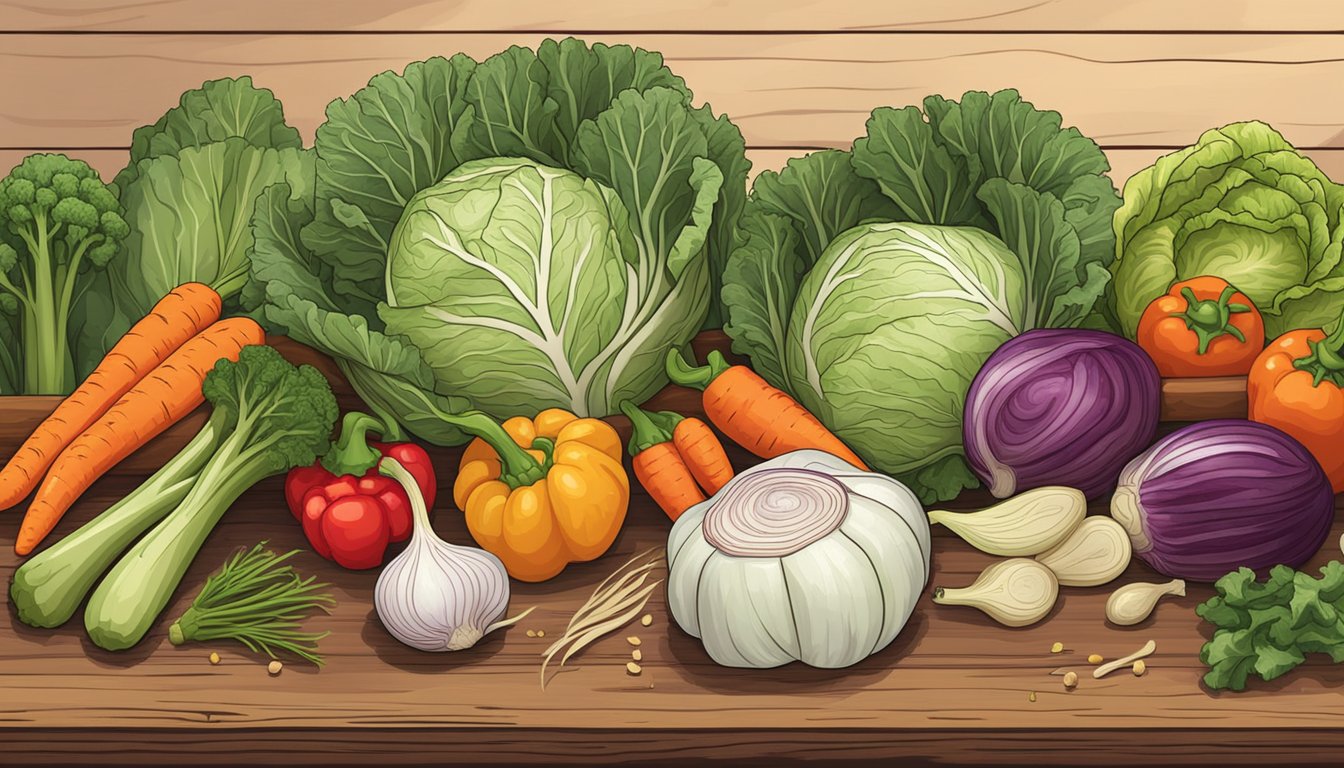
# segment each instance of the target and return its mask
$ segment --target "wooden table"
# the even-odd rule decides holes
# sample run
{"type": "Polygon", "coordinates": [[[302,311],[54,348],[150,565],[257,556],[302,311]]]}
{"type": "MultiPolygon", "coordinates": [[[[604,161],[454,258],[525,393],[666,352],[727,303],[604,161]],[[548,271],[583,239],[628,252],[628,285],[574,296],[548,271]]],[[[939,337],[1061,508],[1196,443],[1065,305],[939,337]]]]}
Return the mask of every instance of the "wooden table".
{"type": "MultiPolygon", "coordinates": [[[[922,604],[893,646],[850,670],[731,671],[712,664],[696,641],[670,625],[659,591],[649,606],[654,625],[642,629],[645,672],[627,676],[625,631],[593,645],[543,692],[538,685],[539,654],[600,579],[632,553],[662,544],[670,523],[639,495],[612,555],[539,586],[516,585],[513,605],[539,609],[520,626],[459,654],[430,656],[401,647],[383,631],[371,609],[372,573],[346,573],[307,553],[297,565],[334,582],[340,606],[312,626],[333,632],[322,644],[329,663],[319,672],[294,663],[273,678],[256,659],[230,646],[173,648],[162,624],[131,653],[101,653],[75,624],[51,633],[12,623],[0,631],[0,761],[22,763],[298,764],[719,762],[736,766],[757,759],[876,760],[903,766],[923,763],[1096,764],[1199,762],[1257,765],[1331,761],[1342,743],[1344,669],[1314,660],[1282,679],[1238,695],[1202,689],[1197,653],[1209,630],[1192,612],[1208,589],[1162,603],[1155,616],[1132,630],[1108,628],[1101,617],[1106,590],[1067,589],[1048,621],[1019,631],[1000,628],[973,611],[922,604]],[[1050,671],[1065,665],[1085,671],[1087,653],[1118,657],[1151,639],[1159,645],[1144,677],[1120,674],[1066,692],[1050,671]],[[527,628],[546,630],[548,639],[526,638],[527,628]]],[[[1344,103],[1331,89],[1344,79],[1344,10],[1332,0],[1283,4],[1210,0],[1095,3],[1090,0],[835,3],[805,0],[556,3],[551,0],[382,1],[0,0],[0,167],[38,150],[64,151],[88,160],[108,178],[125,163],[131,130],[155,119],[186,90],[209,78],[247,74],[282,98],[288,118],[310,141],[328,100],[351,93],[379,71],[459,49],[476,56],[565,34],[659,49],[700,98],[731,114],[743,131],[756,172],[817,147],[848,146],[874,105],[915,103],[926,94],[1015,87],[1103,144],[1117,185],[1160,155],[1191,143],[1207,128],[1250,117],[1269,121],[1337,178],[1344,178],[1344,103]]],[[[208,543],[168,614],[175,615],[230,549],[268,539],[277,549],[304,545],[271,480],[245,495],[208,543]]],[[[934,579],[945,585],[968,584],[989,559],[940,534],[934,541],[934,579]]],[[[136,485],[137,474],[103,480],[59,527],[63,535],[136,485]]],[[[444,493],[435,524],[452,541],[468,540],[444,493]]],[[[34,414],[0,402],[0,424],[30,424],[34,414]]],[[[12,541],[19,517],[0,516],[0,541],[12,541]]],[[[1337,555],[1338,526],[1312,568],[1337,555]]],[[[16,558],[0,547],[0,578],[10,579],[16,558]]],[[[436,456],[447,487],[455,456],[436,456]]],[[[1121,580],[1156,578],[1137,564],[1121,580]]],[[[126,465],[132,474],[154,464],[147,459],[126,465]]]]}

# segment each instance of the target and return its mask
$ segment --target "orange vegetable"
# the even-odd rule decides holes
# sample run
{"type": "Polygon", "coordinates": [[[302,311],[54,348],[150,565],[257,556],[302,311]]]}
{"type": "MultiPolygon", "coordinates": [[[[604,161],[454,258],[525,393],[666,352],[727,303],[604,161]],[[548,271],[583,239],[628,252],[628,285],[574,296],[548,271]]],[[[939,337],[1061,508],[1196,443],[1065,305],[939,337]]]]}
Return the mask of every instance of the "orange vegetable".
{"type": "Polygon", "coordinates": [[[530,582],[546,581],[561,572],[569,563],[593,560],[608,550],[624,522],[629,500],[629,481],[621,461],[621,442],[613,427],[598,419],[581,418],[560,409],[547,409],[532,419],[513,417],[500,425],[484,413],[440,414],[441,419],[477,437],[464,452],[453,491],[455,504],[465,512],[468,530],[480,546],[500,558],[512,578],[530,582]]]}
{"type": "Polygon", "coordinates": [[[15,544],[16,554],[27,555],[52,530],[72,504],[91,484],[108,470],[168,427],[188,414],[203,402],[202,385],[206,375],[221,358],[235,361],[244,346],[264,343],[264,331],[253,321],[246,318],[233,318],[217,322],[184,344],[113,405],[92,425],[67,446],[54,461],[27,511],[15,544]]]}
{"type": "Polygon", "coordinates": [[[1344,492],[1344,322],[1330,335],[1319,329],[1290,330],[1272,342],[1255,360],[1248,378],[1249,418],[1278,428],[1295,438],[1307,448],[1322,466],[1336,493],[1344,492]]]}
{"type": "Polygon", "coordinates": [[[632,423],[632,435],[629,446],[634,472],[642,486],[670,519],[674,521],[689,508],[706,500],[706,495],[698,484],[693,471],[675,443],[673,433],[685,420],[670,412],[648,413],[625,401],[620,406],[632,423]]]}
{"type": "Polygon", "coordinates": [[[187,283],[173,290],[157,303],[151,312],[123,336],[82,384],[55,409],[18,449],[0,472],[0,511],[12,507],[31,493],[60,452],[138,382],[184,343],[218,319],[222,300],[212,288],[196,283],[187,283]]]}
{"type": "Polygon", "coordinates": [[[707,366],[698,368],[689,367],[674,348],[668,352],[666,362],[667,372],[673,383],[704,390],[703,404],[710,419],[724,434],[760,458],[773,458],[800,449],[816,449],[830,453],[864,470],[869,469],[862,460],[814,416],[786,393],[770,385],[751,369],[740,365],[730,365],[719,351],[709,353],[707,366]]]}
{"type": "Polygon", "coordinates": [[[678,421],[673,432],[673,442],[698,484],[710,495],[717,493],[734,475],[734,471],[721,443],[710,427],[698,418],[686,417],[678,421]]]}
{"type": "Polygon", "coordinates": [[[1172,284],[1167,294],[1154,299],[1145,310],[1138,325],[1136,341],[1150,355],[1163,377],[1201,377],[1246,375],[1264,345],[1264,324],[1261,315],[1249,298],[1221,278],[1210,276],[1202,276],[1172,284]]]}

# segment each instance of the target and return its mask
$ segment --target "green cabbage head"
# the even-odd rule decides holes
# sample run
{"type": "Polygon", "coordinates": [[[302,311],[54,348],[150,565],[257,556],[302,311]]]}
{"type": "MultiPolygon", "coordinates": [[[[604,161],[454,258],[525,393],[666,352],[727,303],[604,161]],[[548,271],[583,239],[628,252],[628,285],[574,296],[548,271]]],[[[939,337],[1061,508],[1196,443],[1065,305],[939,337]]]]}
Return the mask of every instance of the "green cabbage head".
{"type": "Polygon", "coordinates": [[[1314,163],[1297,152],[1276,130],[1261,122],[1243,122],[1208,131],[1192,146],[1161,158],[1155,164],[1131,177],[1124,186],[1122,205],[1115,214],[1116,253],[1106,305],[1122,332],[1133,338],[1143,309],[1174,282],[1206,274],[1222,277],[1246,294],[1264,314],[1267,333],[1272,337],[1295,328],[1315,328],[1338,317],[1340,300],[1344,297],[1344,266],[1340,260],[1344,241],[1344,189],[1327,178],[1314,163]]]}
{"type": "Polygon", "coordinates": [[[420,349],[441,391],[452,392],[502,415],[555,406],[595,415],[610,413],[624,398],[645,399],[661,385],[660,362],[670,342],[686,339],[697,330],[709,304],[708,269],[700,253],[721,177],[707,160],[688,200],[700,225],[682,231],[665,259],[641,247],[625,205],[613,190],[576,173],[524,159],[494,158],[468,162],[411,199],[393,235],[387,258],[387,303],[379,310],[389,333],[402,335],[420,349]]]}

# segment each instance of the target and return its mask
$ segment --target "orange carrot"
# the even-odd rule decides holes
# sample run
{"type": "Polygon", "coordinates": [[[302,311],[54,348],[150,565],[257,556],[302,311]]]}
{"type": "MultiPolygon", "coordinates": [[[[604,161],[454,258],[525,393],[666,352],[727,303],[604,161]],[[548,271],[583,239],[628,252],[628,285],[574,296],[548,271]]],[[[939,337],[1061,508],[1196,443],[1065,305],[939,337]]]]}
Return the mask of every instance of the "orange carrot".
{"type": "Polygon", "coordinates": [[[714,495],[734,477],[734,470],[718,438],[705,422],[697,418],[685,417],[678,422],[673,431],[673,443],[696,481],[707,494],[714,495]]]}
{"type": "Polygon", "coordinates": [[[800,449],[815,449],[830,453],[865,471],[869,468],[857,455],[805,408],[786,393],[772,386],[745,365],[730,365],[719,351],[710,352],[706,367],[694,368],[687,365],[677,350],[671,349],[666,360],[667,373],[674,383],[704,390],[703,402],[707,415],[724,434],[757,456],[769,459],[800,449]]]}
{"type": "Polygon", "coordinates": [[[674,522],[689,508],[707,499],[677,448],[670,433],[673,428],[668,420],[681,417],[668,413],[649,414],[627,401],[620,404],[621,409],[631,420],[633,431],[628,447],[636,477],[649,495],[674,522]]]}
{"type": "Polygon", "coordinates": [[[118,401],[98,420],[62,451],[38,489],[22,523],[15,546],[16,554],[27,555],[50,532],[73,503],[96,479],[169,426],[183,418],[203,402],[202,386],[206,375],[221,358],[236,361],[243,346],[264,343],[264,331],[253,321],[246,318],[232,318],[215,323],[183,345],[118,401]]]}
{"type": "Polygon", "coordinates": [[[218,319],[221,311],[221,298],[212,288],[196,283],[187,283],[173,290],[157,303],[151,312],[132,327],[107,354],[97,367],[20,446],[0,473],[0,510],[11,508],[31,493],[61,451],[143,378],[178,348],[218,319]]]}

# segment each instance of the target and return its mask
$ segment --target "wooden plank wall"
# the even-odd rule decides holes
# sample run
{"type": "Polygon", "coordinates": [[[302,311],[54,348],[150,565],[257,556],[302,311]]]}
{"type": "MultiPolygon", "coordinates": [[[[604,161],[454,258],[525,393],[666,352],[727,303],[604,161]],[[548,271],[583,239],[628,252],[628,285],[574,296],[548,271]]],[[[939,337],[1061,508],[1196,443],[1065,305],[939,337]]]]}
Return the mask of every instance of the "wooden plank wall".
{"type": "Polygon", "coordinates": [[[463,51],[480,58],[512,44],[533,45],[546,36],[578,35],[594,41],[626,42],[661,51],[701,99],[732,115],[747,138],[755,168],[779,168],[788,157],[821,147],[845,146],[859,133],[872,106],[917,103],[925,94],[1016,87],[1039,106],[1055,109],[1108,150],[1117,184],[1158,156],[1194,141],[1203,129],[1251,117],[1271,122],[1337,178],[1344,178],[1344,5],[1334,0],[1276,3],[1253,0],[1148,0],[1102,3],[1091,0],[964,0],[960,2],[837,2],[833,0],[521,1],[331,0],[135,0],[0,0],[0,166],[7,167],[32,150],[60,150],[85,158],[109,176],[122,165],[132,129],[157,118],[185,90],[217,76],[249,74],[284,100],[288,118],[310,138],[329,99],[350,94],[377,72],[433,55],[463,51]]]}

